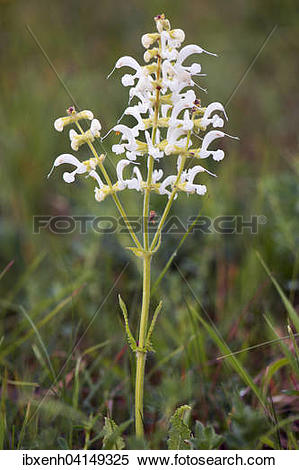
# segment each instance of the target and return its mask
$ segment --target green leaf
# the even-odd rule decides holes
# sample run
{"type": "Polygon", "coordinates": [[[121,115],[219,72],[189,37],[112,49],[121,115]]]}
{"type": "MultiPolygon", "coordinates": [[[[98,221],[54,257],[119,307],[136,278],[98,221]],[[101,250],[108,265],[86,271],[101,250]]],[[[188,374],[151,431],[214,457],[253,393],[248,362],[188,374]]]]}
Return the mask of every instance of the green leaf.
{"type": "Polygon", "coordinates": [[[262,388],[266,397],[267,394],[267,390],[272,378],[275,373],[283,367],[289,364],[289,362],[288,358],[284,357],[277,360],[267,367],[266,373],[263,378],[263,381],[262,388]]]}
{"type": "Polygon", "coordinates": [[[69,450],[69,447],[67,442],[65,438],[60,436],[57,439],[58,445],[60,449],[65,450],[69,450]]]}
{"type": "Polygon", "coordinates": [[[283,393],[289,396],[294,396],[299,397],[299,390],[282,390],[282,394],[283,393]]]}
{"type": "Polygon", "coordinates": [[[265,409],[266,407],[263,396],[251,377],[241,363],[233,354],[228,346],[225,342],[214,329],[211,325],[210,325],[190,306],[189,308],[192,310],[209,334],[214,343],[218,346],[223,355],[227,356],[226,359],[231,365],[242,379],[251,389],[255,394],[265,409]]]}
{"type": "Polygon", "coordinates": [[[124,439],[122,438],[120,429],[116,423],[110,418],[105,417],[105,424],[103,430],[103,444],[102,449],[105,450],[120,450],[124,449],[125,445],[124,439]]]}
{"type": "Polygon", "coordinates": [[[122,311],[125,323],[125,327],[127,336],[128,343],[132,350],[132,351],[136,351],[137,347],[136,341],[135,340],[132,334],[129,326],[127,309],[125,304],[120,295],[119,296],[119,304],[122,311]]]}
{"type": "Polygon", "coordinates": [[[259,253],[257,251],[257,255],[259,260],[267,273],[279,294],[284,304],[289,316],[293,323],[295,327],[297,332],[299,332],[299,317],[297,313],[292,305],[286,296],[278,283],[274,277],[271,273],[269,269],[259,253]]]}
{"type": "Polygon", "coordinates": [[[236,397],[233,409],[229,416],[230,428],[225,437],[226,439],[226,444],[229,449],[256,449],[261,437],[271,428],[271,424],[265,413],[244,404],[242,400],[236,397]]]}
{"type": "Polygon", "coordinates": [[[200,422],[196,420],[195,429],[195,434],[190,440],[192,450],[209,450],[218,449],[223,442],[225,437],[216,434],[214,429],[211,425],[205,426],[200,422]]]}
{"type": "Polygon", "coordinates": [[[149,329],[147,334],[146,343],[146,350],[151,351],[153,351],[153,348],[151,342],[151,337],[153,333],[154,328],[159,314],[162,308],[162,301],[160,301],[154,313],[149,329]]]}
{"type": "Polygon", "coordinates": [[[191,432],[188,426],[184,420],[185,413],[191,410],[191,407],[187,405],[184,405],[178,408],[170,419],[169,435],[167,443],[169,450],[189,450],[190,448],[189,442],[191,434],[191,432]]]}

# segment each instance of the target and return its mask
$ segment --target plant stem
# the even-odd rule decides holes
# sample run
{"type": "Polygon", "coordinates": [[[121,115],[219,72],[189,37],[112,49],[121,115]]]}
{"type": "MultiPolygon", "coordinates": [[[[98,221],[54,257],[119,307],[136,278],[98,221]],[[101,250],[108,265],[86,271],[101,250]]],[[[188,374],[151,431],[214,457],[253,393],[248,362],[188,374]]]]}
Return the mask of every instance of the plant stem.
{"type": "MultiPolygon", "coordinates": [[[[123,219],[127,227],[132,239],[136,243],[137,248],[142,249],[142,246],[137,237],[128,219],[125,211],[116,193],[112,191],[112,197],[117,207],[119,212],[123,219]]],[[[108,173],[105,168],[103,163],[101,162],[99,166],[104,177],[110,189],[112,189],[112,183],[108,173]]],[[[100,158],[93,144],[87,139],[87,143],[91,151],[95,157],[100,158]]],[[[76,124],[82,135],[84,131],[78,121],[76,124]]]]}
{"type": "Polygon", "coordinates": [[[142,307],[139,332],[138,351],[137,350],[136,372],[135,395],[135,422],[136,436],[140,438],[144,437],[143,418],[143,406],[144,384],[145,367],[146,357],[145,345],[147,330],[150,300],[151,260],[151,254],[145,254],[143,258],[143,288],[142,307]]]}
{"type": "MultiPolygon", "coordinates": [[[[149,237],[148,228],[149,212],[150,196],[154,163],[154,159],[150,154],[148,157],[148,167],[147,182],[144,195],[143,214],[143,243],[144,247],[143,262],[143,285],[142,306],[139,331],[138,349],[136,363],[135,401],[135,421],[136,437],[144,437],[143,414],[144,378],[145,373],[146,353],[145,346],[147,331],[150,300],[151,262],[152,254],[149,250],[149,237]]],[[[159,84],[161,69],[161,44],[159,40],[159,50],[157,63],[156,86],[155,107],[152,134],[151,138],[154,146],[156,142],[160,103],[160,88],[159,84]]]]}
{"type": "Polygon", "coordinates": [[[170,210],[176,194],[177,192],[177,186],[176,186],[179,182],[185,165],[186,159],[186,154],[188,150],[190,140],[191,132],[192,131],[188,131],[185,150],[185,154],[181,156],[181,162],[180,166],[175,183],[174,183],[172,192],[166,205],[157,228],[156,232],[151,244],[150,250],[154,250],[157,242],[161,233],[168,214],[170,210]]]}

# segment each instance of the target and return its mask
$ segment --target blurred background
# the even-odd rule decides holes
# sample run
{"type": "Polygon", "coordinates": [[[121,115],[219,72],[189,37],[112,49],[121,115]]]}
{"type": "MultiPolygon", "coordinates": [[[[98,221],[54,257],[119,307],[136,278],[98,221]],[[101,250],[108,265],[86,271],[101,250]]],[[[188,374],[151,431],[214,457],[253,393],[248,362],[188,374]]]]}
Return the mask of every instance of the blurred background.
{"type": "MultiPolygon", "coordinates": [[[[0,446],[7,448],[82,448],[91,417],[99,416],[95,423],[89,425],[94,442],[89,447],[99,448],[103,416],[109,415],[119,424],[132,417],[134,357],[127,349],[117,294],[126,301],[133,331],[137,330],[141,296],[140,266],[125,248],[130,243],[127,234],[96,233],[90,229],[83,235],[78,229],[67,235],[54,234],[47,228],[33,235],[33,215],[117,215],[112,199],[97,204],[93,196],[93,184],[81,178],[76,184],[66,185],[58,168],[47,181],[54,157],[70,151],[67,133],[58,134],[52,124],[73,102],[67,89],[81,109],[90,109],[101,122],[105,133],[114,125],[126,106],[128,89],[121,86],[119,71],[105,80],[119,56],[131,55],[141,62],[143,54],[140,38],[143,33],[154,31],[153,16],[164,12],[173,26],[185,30],[187,44],[197,44],[220,55],[199,57],[207,77],[199,82],[208,88],[208,95],[201,94],[203,104],[218,100],[226,106],[229,120],[226,132],[239,137],[240,141],[226,140],[223,145],[227,155],[222,162],[208,168],[218,174],[218,179],[208,179],[208,196],[201,198],[180,196],[172,211],[184,221],[199,213],[212,218],[222,215],[242,215],[248,221],[253,214],[266,216],[255,235],[245,228],[242,234],[191,233],[178,252],[174,262],[154,293],[153,308],[162,298],[163,309],[154,337],[156,353],[149,355],[145,419],[149,448],[165,448],[168,419],[177,406],[186,403],[193,407],[190,419],[212,424],[225,438],[222,448],[252,448],[258,446],[294,447],[296,426],[291,418],[298,410],[298,395],[282,391],[297,389],[295,373],[288,361],[268,371],[271,365],[296,353],[294,342],[274,343],[237,356],[270,405],[267,414],[227,360],[216,361],[221,352],[193,312],[214,323],[219,334],[234,352],[287,334],[288,315],[280,296],[257,256],[258,251],[295,309],[298,304],[298,131],[298,35],[299,15],[295,0],[172,1],[168,0],[136,1],[18,1],[0,0],[0,116],[1,194],[0,234],[1,310],[0,325],[1,419],[0,446]],[[260,437],[283,419],[288,422],[274,438],[272,433],[267,442],[260,437]],[[56,385],[39,405],[54,380],[56,385]]],[[[172,233],[164,236],[159,257],[154,261],[153,278],[154,282],[183,235],[172,233]]],[[[130,214],[139,213],[143,201],[136,194],[122,193],[120,198],[130,214]]],[[[153,196],[151,209],[161,214],[165,199],[153,196]]],[[[131,436],[134,427],[129,422],[126,432],[126,446],[138,446],[131,436]]],[[[111,160],[117,161],[108,149],[118,140],[110,136],[103,143],[111,160]]],[[[89,158],[86,148],[79,155],[89,158]]]]}

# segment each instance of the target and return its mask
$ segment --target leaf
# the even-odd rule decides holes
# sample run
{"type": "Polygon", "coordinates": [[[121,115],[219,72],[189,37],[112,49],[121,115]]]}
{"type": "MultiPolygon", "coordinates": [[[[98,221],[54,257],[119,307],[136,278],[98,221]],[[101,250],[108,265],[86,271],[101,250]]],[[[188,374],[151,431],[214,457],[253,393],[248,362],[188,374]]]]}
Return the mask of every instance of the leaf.
{"type": "Polygon", "coordinates": [[[69,450],[69,447],[67,442],[65,438],[60,436],[57,438],[57,442],[60,449],[65,450],[69,450]]]}
{"type": "Polygon", "coordinates": [[[163,304],[161,300],[160,302],[156,308],[147,334],[146,341],[146,350],[153,350],[153,348],[151,342],[151,337],[153,333],[154,328],[159,314],[162,308],[162,306],[163,304]]]}
{"type": "Polygon", "coordinates": [[[279,340],[278,344],[283,352],[285,357],[288,358],[289,365],[290,365],[296,375],[299,376],[299,370],[298,363],[292,353],[290,349],[284,342],[277,333],[273,324],[273,322],[270,316],[271,315],[264,315],[265,321],[266,321],[269,328],[274,335],[277,340],[279,340]]]}
{"type": "Polygon", "coordinates": [[[299,390],[282,390],[282,394],[283,393],[289,396],[294,396],[299,397],[299,390]]]}
{"type": "Polygon", "coordinates": [[[244,402],[238,398],[234,402],[234,407],[229,417],[230,423],[230,429],[226,435],[226,444],[229,449],[256,449],[261,437],[271,428],[271,424],[265,413],[244,404],[244,402]]]}
{"type": "Polygon", "coordinates": [[[125,323],[125,327],[127,336],[128,343],[132,350],[132,351],[136,351],[137,347],[136,341],[135,340],[132,334],[129,326],[127,309],[125,304],[120,295],[119,296],[119,304],[122,311],[125,323]]]}
{"type": "Polygon", "coordinates": [[[224,441],[224,437],[215,433],[213,426],[209,425],[205,427],[200,421],[196,421],[195,428],[195,436],[191,437],[190,441],[192,450],[209,450],[218,449],[223,442],[224,441]]]}
{"type": "Polygon", "coordinates": [[[122,437],[120,433],[120,430],[116,423],[110,418],[105,417],[105,424],[103,430],[103,444],[102,449],[105,450],[120,450],[124,449],[125,445],[124,439],[122,437]]]}
{"type": "Polygon", "coordinates": [[[191,407],[187,405],[183,405],[177,409],[173,415],[170,419],[169,436],[167,442],[168,450],[189,450],[191,446],[187,443],[190,440],[191,432],[188,426],[184,421],[184,417],[185,413],[191,410],[191,407]]]}
{"type": "Polygon", "coordinates": [[[257,251],[257,255],[259,259],[259,260],[267,273],[279,294],[284,304],[289,316],[293,323],[295,327],[297,332],[299,332],[299,317],[297,313],[287,297],[286,296],[278,283],[274,277],[271,273],[269,269],[259,253],[257,251]]]}
{"type": "Polygon", "coordinates": [[[267,367],[266,372],[266,373],[263,378],[263,381],[262,388],[265,395],[266,397],[268,387],[274,374],[283,367],[289,364],[289,362],[288,358],[284,357],[277,360],[267,367]]]}
{"type": "Polygon", "coordinates": [[[226,359],[231,365],[243,380],[251,389],[255,394],[265,409],[266,407],[263,396],[248,373],[241,363],[233,354],[228,346],[225,342],[219,335],[217,331],[210,325],[191,307],[189,307],[194,314],[205,328],[209,334],[214,343],[218,346],[223,355],[227,356],[226,359]]]}

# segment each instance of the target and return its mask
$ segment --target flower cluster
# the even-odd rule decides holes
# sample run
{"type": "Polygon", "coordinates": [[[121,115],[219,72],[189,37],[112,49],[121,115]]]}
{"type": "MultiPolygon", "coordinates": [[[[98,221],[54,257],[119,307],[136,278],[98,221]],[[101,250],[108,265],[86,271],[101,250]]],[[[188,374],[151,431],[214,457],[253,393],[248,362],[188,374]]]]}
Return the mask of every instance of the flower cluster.
{"type": "MultiPolygon", "coordinates": [[[[64,162],[75,166],[75,171],[63,173],[64,180],[69,183],[74,181],[76,174],[86,174],[96,179],[95,197],[97,201],[103,201],[107,195],[126,189],[134,189],[138,191],[153,191],[159,194],[175,198],[179,191],[204,195],[207,190],[206,186],[195,182],[197,175],[203,172],[216,176],[200,165],[190,166],[193,161],[210,157],[217,162],[224,158],[224,151],[220,149],[212,149],[211,145],[215,140],[229,135],[220,130],[228,118],[222,104],[216,101],[203,108],[193,88],[203,89],[194,80],[202,75],[200,64],[196,62],[186,66],[186,61],[190,56],[202,54],[216,55],[196,45],[181,46],[186,34],[180,29],[172,29],[169,22],[163,14],[155,18],[157,32],[144,34],[141,41],[146,50],[144,54],[145,65],[141,65],[132,57],[126,55],[117,61],[113,70],[125,67],[132,69],[133,73],[123,74],[121,81],[124,86],[129,88],[129,103],[117,125],[112,130],[121,137],[119,143],[112,146],[112,151],[117,155],[125,155],[116,166],[117,183],[103,182],[96,170],[97,165],[102,169],[103,156],[93,158],[82,163],[75,157],[69,154],[60,155],[54,162],[54,168],[64,162]],[[163,171],[159,166],[160,159],[169,156],[176,158],[176,174],[166,176],[163,180],[163,171]],[[148,174],[144,179],[138,166],[142,158],[146,158],[148,174]],[[125,116],[132,116],[136,122],[132,128],[120,122],[125,116]],[[133,169],[129,178],[123,175],[129,168],[133,169]]],[[[76,151],[82,144],[87,143],[93,151],[92,141],[100,137],[101,124],[90,111],[76,112],[73,106],[68,111],[68,116],[55,120],[55,130],[62,131],[65,125],[76,123],[80,134],[73,130],[69,132],[72,149],[76,151]],[[79,123],[80,119],[91,120],[90,130],[84,131],[79,123]]]]}

